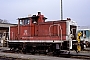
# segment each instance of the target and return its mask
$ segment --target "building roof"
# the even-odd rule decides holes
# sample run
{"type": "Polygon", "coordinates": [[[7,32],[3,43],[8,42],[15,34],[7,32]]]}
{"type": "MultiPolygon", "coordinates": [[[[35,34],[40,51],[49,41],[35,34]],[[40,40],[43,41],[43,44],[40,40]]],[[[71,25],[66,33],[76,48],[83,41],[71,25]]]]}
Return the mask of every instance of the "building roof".
{"type": "Polygon", "coordinates": [[[78,29],[81,30],[90,30],[90,26],[78,26],[78,29]]]}
{"type": "Polygon", "coordinates": [[[6,23],[0,23],[0,27],[5,27],[16,26],[18,24],[14,24],[6,23]]]}

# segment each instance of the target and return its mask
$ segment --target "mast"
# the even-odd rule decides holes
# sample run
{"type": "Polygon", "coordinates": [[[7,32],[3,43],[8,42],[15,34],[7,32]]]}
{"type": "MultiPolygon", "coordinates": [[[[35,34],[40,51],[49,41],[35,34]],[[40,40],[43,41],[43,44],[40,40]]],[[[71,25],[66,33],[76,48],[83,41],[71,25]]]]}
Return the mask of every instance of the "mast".
{"type": "Polygon", "coordinates": [[[63,20],[63,9],[62,0],[61,1],[61,20],[63,20]]]}

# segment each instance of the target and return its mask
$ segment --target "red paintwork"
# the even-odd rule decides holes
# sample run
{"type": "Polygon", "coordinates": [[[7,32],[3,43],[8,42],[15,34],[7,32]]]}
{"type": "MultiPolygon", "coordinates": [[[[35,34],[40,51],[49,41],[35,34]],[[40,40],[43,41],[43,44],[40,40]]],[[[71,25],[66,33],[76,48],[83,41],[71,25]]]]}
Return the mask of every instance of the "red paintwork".
{"type": "Polygon", "coordinates": [[[53,26],[51,26],[50,31],[49,33],[49,29],[50,25],[59,24],[60,24],[59,29],[59,36],[60,34],[61,36],[61,34],[60,30],[61,32],[60,27],[61,25],[62,32],[62,36],[62,40],[66,40],[66,35],[67,29],[66,31],[67,26],[66,23],[67,25],[66,21],[60,21],[62,20],[56,21],[45,22],[42,18],[45,16],[41,15],[38,15],[40,16],[38,20],[38,23],[36,24],[32,23],[32,19],[30,18],[29,17],[30,21],[30,24],[26,25],[20,25],[18,22],[18,26],[10,27],[10,40],[60,40],[61,39],[60,35],[59,37],[58,34],[58,26],[57,25],[53,26]],[[12,37],[12,33],[13,31],[13,35],[12,37]]]}
{"type": "Polygon", "coordinates": [[[18,30],[17,26],[11,26],[10,29],[10,39],[12,40],[16,40],[18,37],[17,31],[18,32],[17,28],[18,30]]]}

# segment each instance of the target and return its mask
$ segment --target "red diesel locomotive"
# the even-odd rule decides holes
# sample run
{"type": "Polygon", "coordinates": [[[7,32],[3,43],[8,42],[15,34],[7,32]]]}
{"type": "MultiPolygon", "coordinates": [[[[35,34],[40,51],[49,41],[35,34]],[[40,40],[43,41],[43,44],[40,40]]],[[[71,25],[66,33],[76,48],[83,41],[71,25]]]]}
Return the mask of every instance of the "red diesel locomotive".
{"type": "MultiPolygon", "coordinates": [[[[10,28],[10,32],[9,30],[10,34],[9,34],[10,36],[8,44],[10,49],[11,47],[11,50],[18,50],[24,52],[29,52],[33,53],[37,52],[42,53],[40,52],[44,53],[55,52],[62,50],[60,49],[68,49],[69,44],[68,46],[69,37],[70,33],[73,34],[74,38],[73,37],[72,41],[75,40],[76,40],[76,38],[77,24],[74,20],[73,22],[70,18],[65,19],[67,20],[50,21],[45,22],[45,21],[47,18],[43,16],[45,15],[41,15],[41,12],[38,12],[38,15],[34,15],[30,17],[20,18],[18,18],[18,25],[16,26],[11,26],[10,28]]],[[[72,50],[72,45],[71,47],[72,50]]],[[[70,43],[72,44],[72,42],[70,43]]]]}

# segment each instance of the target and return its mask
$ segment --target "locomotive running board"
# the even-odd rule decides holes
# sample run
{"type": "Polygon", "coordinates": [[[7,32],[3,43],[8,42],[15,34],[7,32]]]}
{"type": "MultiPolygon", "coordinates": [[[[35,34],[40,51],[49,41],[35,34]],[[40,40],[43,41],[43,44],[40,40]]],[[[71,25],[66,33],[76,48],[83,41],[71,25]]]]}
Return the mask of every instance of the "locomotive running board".
{"type": "Polygon", "coordinates": [[[60,43],[64,41],[54,40],[46,40],[48,41],[44,40],[9,40],[9,42],[39,42],[37,43],[42,42],[53,43],[60,43]]]}

